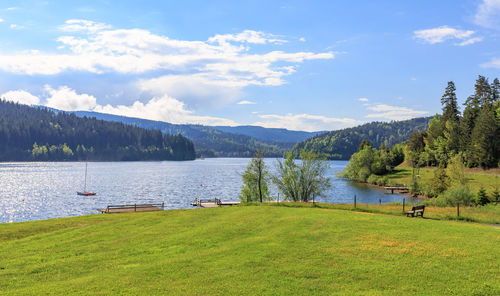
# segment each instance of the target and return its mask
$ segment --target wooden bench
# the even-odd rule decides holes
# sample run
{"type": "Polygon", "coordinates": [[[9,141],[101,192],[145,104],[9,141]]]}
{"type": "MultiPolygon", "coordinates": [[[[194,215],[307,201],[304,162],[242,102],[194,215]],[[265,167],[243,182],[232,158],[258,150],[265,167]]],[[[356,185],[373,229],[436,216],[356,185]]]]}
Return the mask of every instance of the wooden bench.
{"type": "Polygon", "coordinates": [[[418,206],[413,206],[411,211],[407,211],[406,214],[408,218],[411,214],[411,217],[418,217],[419,215],[423,218],[424,211],[425,209],[425,205],[416,205],[418,206]]]}

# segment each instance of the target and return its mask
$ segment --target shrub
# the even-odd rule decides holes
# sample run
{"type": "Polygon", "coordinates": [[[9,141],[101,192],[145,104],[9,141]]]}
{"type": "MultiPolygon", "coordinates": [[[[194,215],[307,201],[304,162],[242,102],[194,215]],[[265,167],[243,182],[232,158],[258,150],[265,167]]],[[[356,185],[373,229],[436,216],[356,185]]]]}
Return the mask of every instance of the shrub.
{"type": "Polygon", "coordinates": [[[453,206],[459,203],[464,205],[468,205],[474,200],[474,195],[471,191],[469,187],[465,185],[460,186],[456,187],[450,189],[441,195],[436,199],[436,204],[443,206],[449,205],[453,206]]]}
{"type": "Polygon", "coordinates": [[[378,184],[379,176],[375,175],[376,174],[372,174],[368,177],[367,181],[368,183],[373,184],[378,184]]]}

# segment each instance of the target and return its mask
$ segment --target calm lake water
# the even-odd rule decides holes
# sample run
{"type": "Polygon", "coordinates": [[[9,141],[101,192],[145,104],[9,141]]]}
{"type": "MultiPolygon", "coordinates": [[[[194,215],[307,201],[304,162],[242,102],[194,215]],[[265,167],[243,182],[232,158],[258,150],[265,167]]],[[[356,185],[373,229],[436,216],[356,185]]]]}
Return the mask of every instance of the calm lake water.
{"type": "MultiPolygon", "coordinates": [[[[195,197],[208,198],[219,197],[226,201],[237,200],[242,184],[241,176],[250,159],[218,158],[180,162],[169,161],[159,162],[88,162],[87,190],[97,192],[96,196],[87,197],[77,196],[75,191],[82,191],[84,186],[85,163],[79,162],[6,163],[0,163],[0,223],[25,221],[92,214],[96,214],[98,208],[104,208],[109,204],[158,203],[165,202],[165,209],[176,209],[191,208],[190,203],[195,197]]],[[[380,198],[383,202],[402,201],[402,196],[397,194],[387,194],[378,189],[350,182],[334,176],[336,172],[341,171],[348,161],[331,161],[328,174],[332,179],[333,187],[326,198],[319,198],[318,201],[333,203],[351,203],[355,194],[359,203],[378,203],[380,198]]],[[[272,173],[276,169],[276,159],[265,159],[272,173]]],[[[275,188],[272,195],[276,196],[275,188]]]]}

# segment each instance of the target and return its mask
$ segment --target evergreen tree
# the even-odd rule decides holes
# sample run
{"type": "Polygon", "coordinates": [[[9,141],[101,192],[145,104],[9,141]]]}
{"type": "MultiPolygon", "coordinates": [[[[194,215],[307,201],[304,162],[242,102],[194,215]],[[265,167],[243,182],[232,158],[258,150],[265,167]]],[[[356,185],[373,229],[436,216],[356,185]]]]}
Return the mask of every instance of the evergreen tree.
{"type": "Polygon", "coordinates": [[[483,206],[489,203],[490,203],[490,201],[486,193],[485,189],[481,187],[477,194],[476,199],[476,204],[479,205],[483,206]]]}
{"type": "Polygon", "coordinates": [[[450,81],[447,86],[444,94],[441,99],[441,103],[443,106],[442,122],[446,123],[448,121],[459,122],[459,112],[456,94],[455,92],[456,90],[454,82],[450,81]]]}
{"type": "Polygon", "coordinates": [[[486,103],[481,109],[479,115],[476,120],[471,136],[471,142],[468,147],[468,151],[469,163],[473,166],[479,166],[486,168],[494,167],[497,165],[500,152],[498,145],[498,137],[500,137],[497,117],[495,111],[490,103],[486,103]]]}

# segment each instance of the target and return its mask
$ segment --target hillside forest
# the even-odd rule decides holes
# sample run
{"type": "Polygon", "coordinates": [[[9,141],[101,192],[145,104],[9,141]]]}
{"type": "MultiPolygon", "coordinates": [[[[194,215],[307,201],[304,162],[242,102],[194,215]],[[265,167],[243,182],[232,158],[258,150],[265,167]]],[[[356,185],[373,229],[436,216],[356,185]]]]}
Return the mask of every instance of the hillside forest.
{"type": "Polygon", "coordinates": [[[43,108],[31,107],[10,102],[0,99],[0,161],[52,161],[75,160],[106,161],[135,160],[190,160],[195,158],[195,152],[193,142],[180,135],[172,135],[164,134],[158,130],[150,130],[121,123],[104,121],[86,117],[80,118],[73,114],[62,112],[56,112],[43,108]]]}
{"type": "MultiPolygon", "coordinates": [[[[471,193],[464,175],[464,168],[480,168],[485,169],[498,168],[500,164],[500,82],[496,77],[491,84],[485,76],[479,76],[475,84],[474,93],[465,100],[463,113],[459,109],[454,81],[449,82],[441,99],[442,109],[442,114],[437,114],[430,120],[428,128],[422,131],[414,131],[406,142],[390,147],[382,144],[378,150],[365,140],[356,153],[352,155],[349,163],[343,172],[343,176],[355,180],[383,185],[387,183],[387,175],[399,164],[403,162],[412,168],[412,183],[409,190],[415,194],[423,194],[429,197],[435,197],[447,194],[451,190],[455,196],[463,200],[471,199],[471,193]],[[431,181],[424,183],[419,180],[420,167],[435,167],[431,181]]],[[[498,188],[492,194],[498,198],[498,188]]],[[[484,189],[479,192],[484,195],[484,189]]]]}

